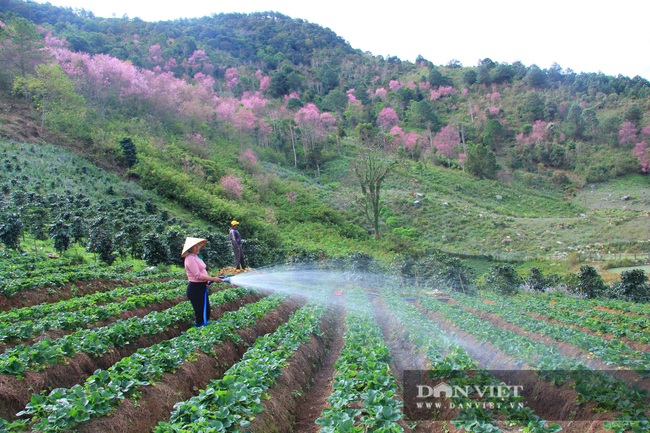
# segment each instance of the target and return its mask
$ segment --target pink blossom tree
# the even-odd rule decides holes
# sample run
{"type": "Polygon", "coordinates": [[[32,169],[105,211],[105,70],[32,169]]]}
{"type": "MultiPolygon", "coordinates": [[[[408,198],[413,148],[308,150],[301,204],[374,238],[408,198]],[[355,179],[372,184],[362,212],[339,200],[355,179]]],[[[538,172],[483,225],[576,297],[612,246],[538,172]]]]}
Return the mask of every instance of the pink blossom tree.
{"type": "Polygon", "coordinates": [[[405,84],[397,80],[390,80],[389,85],[389,89],[392,91],[396,91],[403,87],[404,85],[405,84]]]}
{"type": "Polygon", "coordinates": [[[385,131],[389,131],[392,127],[398,124],[399,118],[397,114],[393,108],[389,107],[384,107],[380,112],[377,117],[376,123],[379,127],[385,131]]]}
{"type": "Polygon", "coordinates": [[[239,103],[238,99],[232,98],[221,98],[216,109],[216,114],[217,120],[233,123],[235,116],[239,103]]]}
{"type": "Polygon", "coordinates": [[[214,71],[214,67],[206,53],[202,50],[195,50],[193,54],[187,59],[188,69],[189,67],[188,73],[189,77],[195,75],[197,72],[201,72],[207,75],[211,75],[214,71]]]}
{"type": "Polygon", "coordinates": [[[239,154],[238,159],[241,165],[249,171],[254,171],[258,163],[258,160],[255,154],[251,148],[248,148],[239,154]]]}
{"type": "Polygon", "coordinates": [[[273,132],[273,128],[263,119],[258,119],[257,131],[258,133],[258,145],[266,147],[270,146],[269,145],[269,138],[273,132]]]}
{"type": "Polygon", "coordinates": [[[161,46],[158,44],[153,44],[149,49],[149,55],[148,59],[151,65],[163,65],[164,63],[163,52],[161,46]]]}
{"type": "Polygon", "coordinates": [[[287,95],[284,95],[283,100],[286,105],[288,103],[290,99],[295,99],[300,100],[300,95],[296,92],[294,91],[287,95]]]}
{"type": "Polygon", "coordinates": [[[358,99],[356,97],[354,93],[355,93],[355,89],[354,88],[346,90],[346,94],[348,99],[348,103],[351,104],[355,105],[360,103],[358,99]]]}
{"type": "Polygon", "coordinates": [[[270,87],[270,78],[269,76],[265,76],[260,79],[259,91],[262,92],[264,92],[268,90],[270,87]]]}
{"type": "Polygon", "coordinates": [[[437,148],[436,154],[445,156],[449,162],[458,154],[456,149],[460,142],[460,136],[458,131],[452,124],[448,124],[439,131],[433,138],[433,147],[437,148]]]}
{"type": "Polygon", "coordinates": [[[650,141],[650,125],[649,125],[642,128],[640,134],[642,140],[646,140],[650,141]]]}
{"type": "Polygon", "coordinates": [[[424,140],[423,135],[413,131],[412,131],[402,134],[402,144],[405,151],[409,154],[412,159],[416,159],[416,155],[418,155],[422,149],[422,144],[424,140]]]}
{"type": "Polygon", "coordinates": [[[633,155],[636,156],[641,166],[641,172],[646,173],[650,172],[650,152],[647,142],[640,142],[635,145],[635,147],[632,152],[633,155]]]}
{"type": "Polygon", "coordinates": [[[232,68],[227,68],[225,74],[226,86],[228,89],[232,89],[238,84],[239,80],[239,73],[237,68],[231,67],[232,68]]]}
{"type": "Polygon", "coordinates": [[[49,47],[61,67],[74,83],[77,90],[89,101],[95,104],[101,112],[109,108],[130,104],[133,110],[153,110],[157,116],[171,119],[180,117],[186,119],[192,116],[198,116],[203,121],[213,112],[216,97],[207,77],[194,85],[176,78],[169,72],[158,72],[138,68],[130,63],[102,54],[91,56],[84,53],[75,53],[59,46],[54,45],[49,47]]]}
{"type": "Polygon", "coordinates": [[[220,185],[222,186],[227,197],[233,199],[241,199],[243,192],[243,188],[239,180],[235,177],[228,175],[220,178],[220,185]]]}
{"type": "Polygon", "coordinates": [[[637,129],[633,122],[627,121],[621,127],[618,134],[619,140],[619,145],[623,146],[636,144],[637,140],[637,129]]]}
{"type": "Polygon", "coordinates": [[[430,90],[430,100],[436,100],[445,97],[447,97],[455,95],[457,91],[454,87],[450,86],[439,86],[438,88],[430,90]]]}
{"type": "Polygon", "coordinates": [[[257,114],[261,114],[264,108],[268,104],[269,100],[263,97],[260,92],[244,92],[241,98],[241,102],[244,107],[251,110],[257,114]]]}
{"type": "Polygon", "coordinates": [[[498,116],[500,113],[501,109],[498,107],[494,106],[490,106],[489,108],[488,106],[488,113],[492,116],[498,116]]]}
{"type": "Polygon", "coordinates": [[[378,97],[383,100],[385,99],[387,94],[387,90],[384,88],[382,87],[375,90],[375,96],[378,97]]]}
{"type": "Polygon", "coordinates": [[[299,130],[303,147],[308,163],[312,162],[317,170],[317,174],[320,174],[320,158],[321,149],[330,131],[332,131],[335,124],[335,119],[331,114],[326,112],[321,114],[317,106],[313,103],[309,103],[295,113],[294,119],[299,130]]]}
{"type": "Polygon", "coordinates": [[[518,143],[522,145],[529,146],[534,146],[543,142],[548,139],[549,133],[548,122],[540,120],[536,120],[534,125],[533,125],[531,133],[527,136],[523,133],[517,134],[516,138],[518,143]]]}
{"type": "Polygon", "coordinates": [[[416,159],[426,147],[426,139],[420,134],[416,132],[406,132],[396,125],[390,130],[389,134],[393,136],[393,145],[397,147],[401,146],[404,150],[412,159],[416,159]]]}
{"type": "Polygon", "coordinates": [[[236,113],[232,123],[233,127],[237,130],[239,134],[240,144],[243,144],[243,137],[248,134],[249,134],[254,130],[257,123],[257,118],[254,113],[250,110],[244,107],[239,107],[236,113]]]}

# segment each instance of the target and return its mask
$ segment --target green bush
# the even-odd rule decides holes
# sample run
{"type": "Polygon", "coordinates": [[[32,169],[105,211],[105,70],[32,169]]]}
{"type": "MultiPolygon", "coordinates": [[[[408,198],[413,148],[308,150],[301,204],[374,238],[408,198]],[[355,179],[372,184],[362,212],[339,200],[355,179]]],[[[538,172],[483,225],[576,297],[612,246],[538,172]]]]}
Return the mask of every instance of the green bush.
{"type": "Polygon", "coordinates": [[[578,276],[577,292],[581,295],[588,298],[596,298],[603,297],[607,291],[607,287],[604,281],[593,266],[583,265],[580,269],[578,276]]]}
{"type": "Polygon", "coordinates": [[[609,292],[609,297],[634,302],[650,302],[650,286],[648,283],[648,277],[642,269],[632,269],[634,270],[624,271],[621,274],[621,281],[613,284],[609,292]]]}
{"type": "Polygon", "coordinates": [[[507,264],[503,265],[499,265],[492,267],[485,277],[484,280],[484,287],[488,289],[504,295],[510,295],[515,294],[522,283],[522,279],[516,271],[513,266],[507,264]]]}
{"type": "Polygon", "coordinates": [[[146,264],[153,266],[158,266],[156,265],[167,263],[169,259],[169,251],[168,247],[162,238],[156,233],[150,233],[145,236],[144,243],[144,251],[143,258],[146,264]]]}
{"type": "Polygon", "coordinates": [[[543,292],[549,287],[548,282],[542,273],[539,269],[535,267],[531,267],[529,276],[526,282],[530,289],[540,292],[543,292]]]}

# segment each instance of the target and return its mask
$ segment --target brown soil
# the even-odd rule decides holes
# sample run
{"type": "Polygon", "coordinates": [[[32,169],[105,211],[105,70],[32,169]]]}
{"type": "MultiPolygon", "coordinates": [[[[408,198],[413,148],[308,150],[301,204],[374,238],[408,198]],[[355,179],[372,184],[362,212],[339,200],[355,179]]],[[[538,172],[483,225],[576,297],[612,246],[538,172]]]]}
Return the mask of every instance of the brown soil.
{"type": "MultiPolygon", "coordinates": [[[[530,379],[528,383],[520,383],[526,389],[533,390],[531,397],[526,401],[527,405],[537,413],[543,413],[549,422],[556,422],[562,426],[564,432],[573,433],[588,433],[605,432],[603,421],[613,418],[611,413],[594,413],[595,404],[591,403],[578,406],[575,402],[578,395],[569,384],[558,387],[539,379],[534,379],[533,375],[528,375],[530,379]],[[571,418],[578,418],[581,414],[583,419],[589,419],[594,421],[553,421],[571,418]],[[565,401],[564,405],[558,404],[565,401]]],[[[480,342],[470,334],[462,330],[454,325],[439,313],[423,312],[441,327],[447,334],[455,336],[458,344],[466,350],[479,365],[481,369],[489,370],[506,383],[508,383],[508,371],[530,368],[525,365],[518,364],[516,360],[495,347],[490,342],[480,342]]]]}
{"type": "Polygon", "coordinates": [[[647,315],[641,315],[623,311],[621,310],[612,309],[600,306],[593,306],[594,309],[599,310],[604,312],[613,313],[619,315],[624,315],[638,317],[647,317],[647,315]]]}
{"type": "MultiPolygon", "coordinates": [[[[391,367],[392,373],[397,380],[400,391],[400,394],[403,389],[403,372],[406,370],[426,370],[430,365],[425,355],[417,350],[403,335],[406,330],[394,316],[390,312],[390,308],[381,297],[372,301],[375,308],[375,314],[382,331],[386,343],[390,349],[392,358],[391,367]]],[[[400,422],[405,432],[422,433],[432,433],[453,432],[457,431],[451,423],[442,421],[414,421],[408,419],[409,415],[405,412],[405,419],[400,422]]]]}
{"type": "Polygon", "coordinates": [[[334,364],[339,357],[344,342],[343,338],[344,328],[345,309],[340,305],[335,308],[332,323],[326,323],[329,329],[321,331],[331,340],[326,346],[324,356],[320,359],[321,364],[320,369],[311,377],[311,381],[308,385],[308,390],[299,395],[296,403],[295,414],[295,424],[292,432],[299,433],[318,433],[320,426],[315,423],[328,404],[327,397],[332,393],[332,385],[335,371],[334,364]]]}
{"type": "MultiPolygon", "coordinates": [[[[0,417],[10,420],[16,419],[15,414],[24,408],[33,394],[60,387],[66,388],[82,382],[98,369],[106,369],[123,358],[131,355],[140,348],[147,347],[178,336],[189,328],[190,323],[178,325],[154,336],[143,336],[125,346],[115,348],[110,352],[98,357],[92,357],[85,354],[80,354],[68,359],[63,363],[50,366],[41,371],[28,371],[23,379],[7,375],[0,375],[0,417]]],[[[225,312],[238,309],[245,303],[255,302],[263,296],[257,293],[248,295],[231,302],[214,307],[211,312],[212,317],[218,317],[225,312]]]]}
{"type": "MultiPolygon", "coordinates": [[[[298,423],[304,424],[309,423],[305,416],[309,414],[314,417],[311,421],[311,427],[318,427],[314,423],[322,410],[322,407],[310,408],[305,406],[305,402],[312,399],[313,380],[316,375],[323,371],[322,366],[328,351],[336,337],[337,333],[341,333],[341,326],[336,324],[340,316],[340,310],[331,306],[321,323],[320,329],[321,335],[312,337],[309,343],[301,345],[289,362],[287,366],[282,369],[282,373],[277,382],[269,391],[269,398],[263,402],[263,411],[256,416],[249,429],[251,432],[266,433],[278,433],[303,431],[298,427],[298,423]],[[302,413],[302,409],[307,409],[309,413],[302,413]]],[[[315,392],[320,393],[320,389],[314,389],[315,392]]]]}
{"type": "Polygon", "coordinates": [[[96,279],[91,281],[71,282],[59,287],[38,287],[22,290],[12,296],[8,296],[4,294],[0,294],[0,311],[8,311],[15,308],[29,307],[43,303],[52,303],[98,292],[108,291],[120,287],[143,284],[156,281],[167,281],[172,278],[160,278],[162,279],[124,280],[104,280],[96,279]]]}
{"type": "Polygon", "coordinates": [[[185,363],[173,373],[166,373],[161,380],[152,386],[141,387],[138,400],[126,400],[109,416],[93,419],[77,428],[80,433],[100,432],[104,433],[149,432],[161,421],[168,421],[174,405],[195,395],[212,380],[219,378],[234,364],[240,360],[245,352],[255,341],[258,337],[272,332],[289,318],[288,317],[302,305],[303,301],[296,299],[291,299],[267,314],[252,327],[236,331],[243,339],[238,343],[226,342],[215,346],[216,357],[201,353],[195,361],[185,363]]]}

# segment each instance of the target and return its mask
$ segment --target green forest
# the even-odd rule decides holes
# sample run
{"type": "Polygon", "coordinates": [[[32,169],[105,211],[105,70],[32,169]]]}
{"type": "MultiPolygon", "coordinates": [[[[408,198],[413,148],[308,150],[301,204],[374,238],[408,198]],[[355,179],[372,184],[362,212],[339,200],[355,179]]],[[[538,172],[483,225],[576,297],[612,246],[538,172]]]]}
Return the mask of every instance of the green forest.
{"type": "Polygon", "coordinates": [[[421,56],[414,62],[363,53],[326,28],[277,13],[221,14],[195,19],[149,22],[134,18],[96,18],[91,12],[26,1],[10,0],[0,3],[0,201],[0,254],[7,256],[50,254],[71,264],[91,261],[114,267],[138,261],[149,267],[181,265],[180,251],[186,235],[210,239],[206,251],[208,266],[220,268],[233,262],[226,231],[232,218],[240,222],[248,261],[253,268],[296,262],[339,263],[416,279],[424,287],[442,283],[454,290],[491,287],[505,293],[522,284],[540,290],[557,285],[586,296],[647,300],[650,290],[643,269],[615,275],[606,268],[647,265],[650,251],[650,82],[644,78],[573,72],[568,65],[548,68],[483,58],[477,65],[436,65],[421,56]]]}

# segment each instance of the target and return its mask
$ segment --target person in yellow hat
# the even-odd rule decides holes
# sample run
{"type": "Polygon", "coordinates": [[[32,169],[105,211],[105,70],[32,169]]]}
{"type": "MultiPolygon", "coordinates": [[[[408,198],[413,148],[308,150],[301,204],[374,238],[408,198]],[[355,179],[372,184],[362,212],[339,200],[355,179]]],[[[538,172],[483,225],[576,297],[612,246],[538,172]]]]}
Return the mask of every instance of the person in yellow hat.
{"type": "Polygon", "coordinates": [[[218,278],[209,276],[206,265],[198,255],[199,250],[207,243],[207,239],[188,237],[185,241],[181,254],[181,256],[185,258],[184,265],[188,279],[188,284],[186,294],[192,305],[195,315],[195,327],[203,326],[207,325],[210,317],[210,307],[208,293],[208,282],[222,281],[218,278]]]}
{"type": "Polygon", "coordinates": [[[233,220],[229,229],[229,235],[231,242],[233,250],[235,261],[235,269],[247,269],[246,261],[243,254],[242,243],[242,238],[238,230],[239,222],[235,220],[233,220]]]}

